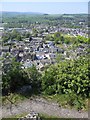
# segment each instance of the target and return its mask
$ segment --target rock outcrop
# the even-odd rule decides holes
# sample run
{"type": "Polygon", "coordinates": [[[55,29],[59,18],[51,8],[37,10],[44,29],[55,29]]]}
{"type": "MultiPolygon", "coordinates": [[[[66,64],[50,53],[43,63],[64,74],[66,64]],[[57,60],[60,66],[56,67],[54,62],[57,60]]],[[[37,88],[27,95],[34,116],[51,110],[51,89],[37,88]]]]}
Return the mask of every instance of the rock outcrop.
{"type": "Polygon", "coordinates": [[[30,113],[24,117],[17,119],[20,120],[41,120],[38,113],[33,112],[31,113],[30,113]]]}

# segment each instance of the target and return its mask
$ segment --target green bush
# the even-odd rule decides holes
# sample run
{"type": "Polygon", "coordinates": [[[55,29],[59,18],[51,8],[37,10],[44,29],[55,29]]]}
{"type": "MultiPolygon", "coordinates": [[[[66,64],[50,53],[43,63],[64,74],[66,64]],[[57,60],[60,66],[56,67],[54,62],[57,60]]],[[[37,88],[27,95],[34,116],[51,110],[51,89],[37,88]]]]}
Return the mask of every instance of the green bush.
{"type": "Polygon", "coordinates": [[[42,79],[42,88],[44,89],[42,89],[44,93],[49,95],[60,94],[58,95],[62,94],[65,94],[69,96],[69,100],[67,100],[68,104],[70,104],[72,106],[76,106],[77,109],[81,109],[86,106],[85,105],[83,102],[83,101],[85,98],[89,98],[90,97],[89,94],[88,90],[90,89],[89,73],[88,58],[86,57],[82,57],[76,60],[70,61],[71,60],[67,61],[64,61],[59,63],[55,65],[53,65],[48,68],[47,69],[43,74],[42,79]]]}

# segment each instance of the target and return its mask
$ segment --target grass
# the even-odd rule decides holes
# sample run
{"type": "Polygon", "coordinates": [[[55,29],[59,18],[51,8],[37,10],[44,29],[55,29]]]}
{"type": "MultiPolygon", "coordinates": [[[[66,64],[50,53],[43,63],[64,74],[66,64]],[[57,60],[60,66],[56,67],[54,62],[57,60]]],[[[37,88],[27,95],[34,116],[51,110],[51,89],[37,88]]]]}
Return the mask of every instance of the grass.
{"type": "Polygon", "coordinates": [[[12,103],[12,104],[16,104],[28,99],[31,98],[31,99],[35,97],[36,96],[40,96],[36,93],[38,92],[36,91],[31,92],[33,93],[29,92],[21,94],[17,93],[10,93],[10,95],[2,96],[2,105],[6,105],[12,103]]]}
{"type": "MultiPolygon", "coordinates": [[[[21,114],[12,116],[9,118],[4,118],[1,120],[17,120],[17,118],[25,117],[28,113],[25,113],[21,114]]],[[[55,119],[55,120],[59,117],[55,116],[51,116],[46,114],[41,114],[40,112],[39,116],[41,119],[42,120],[47,119],[47,120],[51,119],[55,119]]]]}
{"type": "MultiPolygon", "coordinates": [[[[64,95],[43,95],[43,99],[44,98],[52,102],[56,102],[59,103],[59,106],[67,107],[67,99],[69,99],[68,96],[64,95]]],[[[69,107],[69,106],[68,105],[68,107],[69,107]]]]}
{"type": "Polygon", "coordinates": [[[8,118],[2,118],[2,120],[18,120],[18,118],[26,117],[25,116],[29,113],[23,113],[21,114],[13,115],[8,118]]]}
{"type": "Polygon", "coordinates": [[[14,115],[9,118],[19,118],[24,117],[29,113],[21,113],[23,114],[14,115]]]}
{"type": "Polygon", "coordinates": [[[49,120],[53,119],[56,120],[60,117],[55,116],[51,116],[46,114],[39,114],[39,116],[42,120],[46,119],[47,120],[51,119],[49,120]]]}
{"type": "Polygon", "coordinates": [[[19,120],[16,118],[3,118],[0,120],[19,120]]]}
{"type": "MultiPolygon", "coordinates": [[[[77,109],[81,106],[80,105],[78,101],[76,101],[74,95],[71,99],[68,95],[62,94],[63,95],[59,95],[55,94],[57,95],[43,95],[43,98],[47,99],[49,101],[53,102],[57,102],[58,103],[60,107],[68,108],[73,109],[71,108],[77,109]],[[74,105],[73,106],[73,104],[74,104],[74,105]]],[[[87,111],[88,109],[88,99],[85,99],[79,98],[82,105],[82,110],[87,111]]]]}
{"type": "MultiPolygon", "coordinates": [[[[72,99],[70,96],[62,94],[63,95],[54,94],[56,95],[40,95],[40,97],[42,97],[50,102],[57,102],[58,103],[60,107],[68,108],[72,109],[71,108],[79,109],[81,106],[83,111],[84,110],[87,111],[88,109],[88,99],[77,98],[79,99],[79,102],[76,100],[74,96],[72,96],[72,99]]],[[[33,96],[28,95],[14,94],[15,93],[11,94],[8,96],[2,96],[2,105],[6,105],[12,103],[12,104],[16,104],[27,99],[30,99],[31,97],[31,99],[38,96],[39,95],[31,95],[33,96]]]]}
{"type": "MultiPolygon", "coordinates": [[[[54,95],[41,95],[38,97],[42,97],[47,100],[51,102],[57,102],[58,103],[60,107],[69,108],[71,109],[72,108],[78,109],[80,106],[81,104],[82,106],[81,105],[82,109],[83,110],[85,111],[86,110],[87,112],[88,108],[88,99],[86,99],[78,98],[81,103],[79,105],[79,103],[76,99],[75,101],[75,96],[72,96],[72,98],[69,96],[64,94],[60,95],[56,94],[54,95]]],[[[31,95],[33,96],[28,95],[28,97],[26,94],[26,96],[19,94],[13,94],[15,93],[11,94],[8,96],[3,96],[2,99],[2,105],[12,104],[10,103],[15,104],[16,104],[25,100],[31,98],[37,97],[39,95],[31,95]]]]}
{"type": "MultiPolygon", "coordinates": [[[[3,120],[6,119],[4,120],[8,119],[12,120],[15,119],[16,120],[18,118],[24,117],[28,114],[26,113],[21,114],[12,116],[9,118],[5,118],[1,119],[3,120]]],[[[59,117],[54,116],[50,116],[46,114],[39,114],[39,117],[42,119],[47,118],[48,119],[52,118],[56,118],[55,119],[59,117]]]]}
{"type": "Polygon", "coordinates": [[[2,96],[2,105],[4,105],[8,104],[12,102],[13,103],[17,103],[22,101],[26,99],[26,97],[20,94],[13,94],[15,93],[11,94],[7,96],[2,96]]]}
{"type": "MultiPolygon", "coordinates": [[[[70,98],[70,97],[67,96],[69,95],[43,95],[39,96],[42,97],[50,102],[57,102],[58,103],[60,107],[71,108],[72,108],[69,104],[68,102],[70,98]]],[[[61,118],[63,117],[59,118],[57,116],[53,116],[41,113],[40,112],[39,116],[41,119],[42,120],[54,120],[52,119],[56,120],[60,119],[61,120],[73,120],[75,119],[69,118],[61,118]]],[[[8,96],[11,101],[15,103],[18,102],[19,102],[23,100],[28,99],[26,97],[19,94],[20,95],[16,94],[12,94],[8,96]]],[[[17,120],[17,118],[20,118],[25,116],[29,113],[23,113],[21,114],[10,116],[10,118],[2,118],[2,120],[17,120]]],[[[7,100],[4,96],[3,98],[4,99],[3,103],[8,104],[9,103],[8,98],[7,100]]],[[[87,105],[87,109],[88,107],[88,100],[86,99],[87,100],[83,100],[83,104],[85,102],[87,105]]],[[[76,106],[72,107],[75,108],[75,107],[76,106]]],[[[89,105],[90,107],[90,104],[89,105]]]]}

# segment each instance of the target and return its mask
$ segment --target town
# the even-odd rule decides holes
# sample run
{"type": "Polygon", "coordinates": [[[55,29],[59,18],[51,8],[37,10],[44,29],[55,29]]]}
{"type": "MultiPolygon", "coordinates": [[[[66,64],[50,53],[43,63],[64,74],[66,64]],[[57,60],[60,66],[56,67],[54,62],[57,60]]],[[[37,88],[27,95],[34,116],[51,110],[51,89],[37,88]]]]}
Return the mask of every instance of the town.
{"type": "MultiPolygon", "coordinates": [[[[59,32],[65,35],[72,36],[76,38],[78,37],[76,36],[82,36],[86,38],[88,38],[88,33],[87,24],[86,26],[84,22],[80,22],[80,20],[78,24],[83,26],[85,27],[84,29],[80,28],[72,28],[60,27],[59,24],[55,26],[56,25],[41,24],[37,22],[38,23],[34,24],[34,27],[32,23],[29,28],[23,28],[25,27],[19,28],[6,28],[2,27],[0,28],[2,33],[3,44],[2,49],[2,56],[4,56],[4,64],[8,66],[14,56],[18,62],[22,63],[24,69],[25,68],[32,66],[34,64],[37,68],[38,70],[42,70],[46,64],[47,65],[53,64],[57,62],[56,57],[57,59],[58,54],[63,56],[64,59],[73,59],[81,55],[83,55],[87,53],[88,44],[83,44],[73,50],[73,49],[68,50],[68,46],[72,46],[72,44],[67,44],[63,43],[62,46],[64,47],[61,47],[56,44],[55,44],[54,40],[51,39],[51,38],[55,39],[52,37],[50,38],[49,35],[53,36],[54,34],[59,32]],[[17,32],[15,33],[20,35],[19,36],[18,38],[6,38],[9,39],[5,41],[5,36],[8,37],[8,34],[13,34],[14,33],[17,32]],[[21,39],[19,38],[23,36],[25,36],[21,39]]],[[[2,23],[4,24],[2,25],[6,24],[5,25],[9,23],[2,23]]]]}
{"type": "Polygon", "coordinates": [[[20,120],[28,118],[32,118],[36,119],[45,120],[42,118],[53,118],[60,117],[75,118],[73,117],[82,118],[87,118],[88,114],[87,109],[88,111],[88,98],[90,97],[90,93],[88,92],[90,84],[88,75],[89,69],[88,64],[89,58],[89,54],[90,50],[88,49],[90,46],[90,40],[88,37],[88,33],[87,14],[58,14],[54,15],[46,14],[29,13],[7,12],[2,12],[3,16],[2,17],[2,24],[0,24],[0,51],[1,59],[2,81],[1,80],[2,88],[2,107],[3,111],[2,118],[8,117],[12,117],[16,118],[16,116],[23,116],[23,118],[17,117],[21,119],[20,120]]]}

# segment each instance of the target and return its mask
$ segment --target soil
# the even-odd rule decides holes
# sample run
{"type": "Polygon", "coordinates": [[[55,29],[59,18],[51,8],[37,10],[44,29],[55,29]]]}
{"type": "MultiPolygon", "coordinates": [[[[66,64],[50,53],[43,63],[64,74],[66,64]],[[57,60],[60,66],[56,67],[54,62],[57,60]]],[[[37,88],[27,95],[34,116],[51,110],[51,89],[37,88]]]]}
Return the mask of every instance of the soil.
{"type": "Polygon", "coordinates": [[[59,107],[59,104],[54,102],[47,101],[46,99],[37,97],[38,98],[28,99],[23,101],[19,103],[15,104],[12,103],[4,106],[2,106],[2,117],[4,118],[8,118],[13,115],[13,116],[18,114],[27,113],[33,112],[37,113],[46,114],[50,116],[54,116],[62,118],[88,118],[88,112],[84,111],[81,111],[81,112],[74,109],[65,108],[61,107],[59,107]]]}

